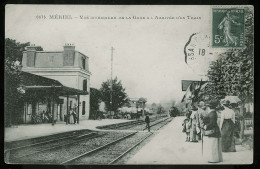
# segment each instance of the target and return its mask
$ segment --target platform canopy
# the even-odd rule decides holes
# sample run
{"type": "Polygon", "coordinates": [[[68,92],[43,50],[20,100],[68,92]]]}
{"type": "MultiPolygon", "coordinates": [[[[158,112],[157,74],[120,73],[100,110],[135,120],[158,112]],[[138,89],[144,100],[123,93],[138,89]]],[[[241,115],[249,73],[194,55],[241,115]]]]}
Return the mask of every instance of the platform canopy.
{"type": "Polygon", "coordinates": [[[26,92],[32,93],[30,92],[48,93],[54,92],[57,95],[63,96],[64,95],[87,95],[88,93],[89,92],[85,91],[69,87],[62,85],[59,81],[52,79],[48,78],[22,71],[21,73],[21,77],[22,85],[26,92]]]}

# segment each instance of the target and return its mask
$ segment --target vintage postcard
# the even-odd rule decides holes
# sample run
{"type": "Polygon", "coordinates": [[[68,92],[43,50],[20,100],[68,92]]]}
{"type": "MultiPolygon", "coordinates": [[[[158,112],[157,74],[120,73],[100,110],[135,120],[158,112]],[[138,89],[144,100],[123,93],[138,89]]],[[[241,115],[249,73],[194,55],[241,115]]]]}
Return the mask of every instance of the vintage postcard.
{"type": "Polygon", "coordinates": [[[5,163],[10,164],[50,164],[73,165],[89,165],[174,164],[253,164],[254,101],[254,7],[249,5],[54,5],[6,4],[5,9],[5,116],[5,163]]]}

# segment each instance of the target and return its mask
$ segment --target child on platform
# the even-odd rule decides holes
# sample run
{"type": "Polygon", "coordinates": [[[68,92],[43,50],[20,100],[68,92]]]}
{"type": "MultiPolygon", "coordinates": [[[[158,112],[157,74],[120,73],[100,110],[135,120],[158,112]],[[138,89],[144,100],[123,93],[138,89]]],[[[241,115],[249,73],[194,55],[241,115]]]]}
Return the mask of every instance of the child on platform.
{"type": "Polygon", "coordinates": [[[188,113],[186,113],[186,117],[183,122],[182,127],[183,125],[183,130],[181,131],[186,133],[186,142],[189,142],[190,140],[190,130],[191,126],[190,119],[190,114],[188,113]]]}

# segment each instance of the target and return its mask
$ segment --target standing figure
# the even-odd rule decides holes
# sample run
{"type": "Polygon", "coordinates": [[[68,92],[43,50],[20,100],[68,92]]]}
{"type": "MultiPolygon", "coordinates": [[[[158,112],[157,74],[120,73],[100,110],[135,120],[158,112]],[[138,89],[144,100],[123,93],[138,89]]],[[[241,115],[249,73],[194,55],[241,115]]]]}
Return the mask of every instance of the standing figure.
{"type": "Polygon", "coordinates": [[[72,124],[73,124],[73,119],[74,121],[73,116],[73,112],[74,112],[72,108],[71,108],[69,112],[69,123],[72,124]]]}
{"type": "Polygon", "coordinates": [[[221,113],[220,126],[221,130],[222,144],[222,151],[225,152],[234,152],[236,151],[235,146],[235,139],[234,135],[235,129],[235,113],[230,107],[229,109],[230,103],[227,99],[223,105],[224,105],[224,109],[221,113]]]}
{"type": "Polygon", "coordinates": [[[216,101],[211,101],[209,104],[209,112],[207,116],[203,119],[204,126],[203,127],[203,135],[204,147],[206,148],[203,148],[204,152],[203,151],[203,156],[207,162],[208,161],[210,163],[216,163],[221,162],[223,161],[222,154],[221,139],[221,135],[219,127],[217,123],[217,115],[216,110],[215,110],[218,104],[218,102],[216,101]]]}
{"type": "Polygon", "coordinates": [[[190,120],[191,126],[190,136],[191,142],[198,142],[196,138],[197,134],[197,129],[196,131],[197,126],[198,116],[198,111],[197,113],[198,108],[194,106],[192,106],[192,112],[190,116],[190,120]]]}
{"type": "Polygon", "coordinates": [[[72,113],[74,124],[76,124],[77,120],[76,113],[74,109],[72,112],[72,113]]]}
{"type": "Polygon", "coordinates": [[[66,124],[70,124],[70,119],[69,121],[70,115],[70,110],[66,115],[66,124]]]}
{"type": "Polygon", "coordinates": [[[182,132],[185,132],[186,134],[186,142],[189,142],[190,140],[190,129],[191,125],[190,121],[190,117],[189,113],[186,113],[186,117],[183,122],[183,125],[182,123],[183,128],[182,132]]]}
{"type": "Polygon", "coordinates": [[[201,128],[202,130],[204,126],[204,122],[203,121],[205,117],[206,117],[208,113],[208,109],[204,102],[202,101],[199,102],[198,111],[198,116],[199,120],[197,122],[197,127],[199,128],[201,135],[200,133],[201,140],[203,136],[201,130],[201,128]]]}
{"type": "Polygon", "coordinates": [[[147,113],[145,120],[146,124],[145,130],[147,128],[148,128],[148,132],[150,132],[150,119],[147,113]]]}
{"type": "Polygon", "coordinates": [[[230,11],[227,11],[226,15],[222,20],[218,26],[218,29],[223,29],[224,40],[225,46],[229,46],[231,44],[235,44],[233,45],[237,46],[238,37],[234,36],[231,32],[231,23],[238,25],[240,25],[240,23],[235,22],[234,17],[236,16],[231,16],[230,11]]]}
{"type": "Polygon", "coordinates": [[[234,104],[231,104],[232,109],[235,113],[235,131],[234,133],[235,137],[239,138],[241,136],[239,136],[241,129],[241,125],[240,127],[241,123],[240,125],[241,116],[240,111],[238,107],[238,104],[236,103],[232,103],[234,104]]]}

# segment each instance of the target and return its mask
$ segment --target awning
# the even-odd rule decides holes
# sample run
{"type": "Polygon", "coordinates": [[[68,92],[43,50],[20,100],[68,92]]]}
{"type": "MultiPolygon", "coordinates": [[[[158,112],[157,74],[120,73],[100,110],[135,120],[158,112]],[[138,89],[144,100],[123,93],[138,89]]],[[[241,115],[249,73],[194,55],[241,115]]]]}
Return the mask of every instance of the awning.
{"type": "Polygon", "coordinates": [[[26,72],[21,72],[22,84],[22,85],[27,93],[33,92],[48,93],[53,93],[60,96],[71,95],[85,95],[90,94],[86,91],[85,91],[78,89],[73,88],[62,85],[59,81],[40,76],[26,72]]]}
{"type": "Polygon", "coordinates": [[[77,89],[64,86],[26,86],[24,87],[26,91],[45,91],[46,93],[55,92],[53,93],[57,94],[61,96],[66,95],[85,95],[90,94],[86,91],[85,91],[77,89]]]}

